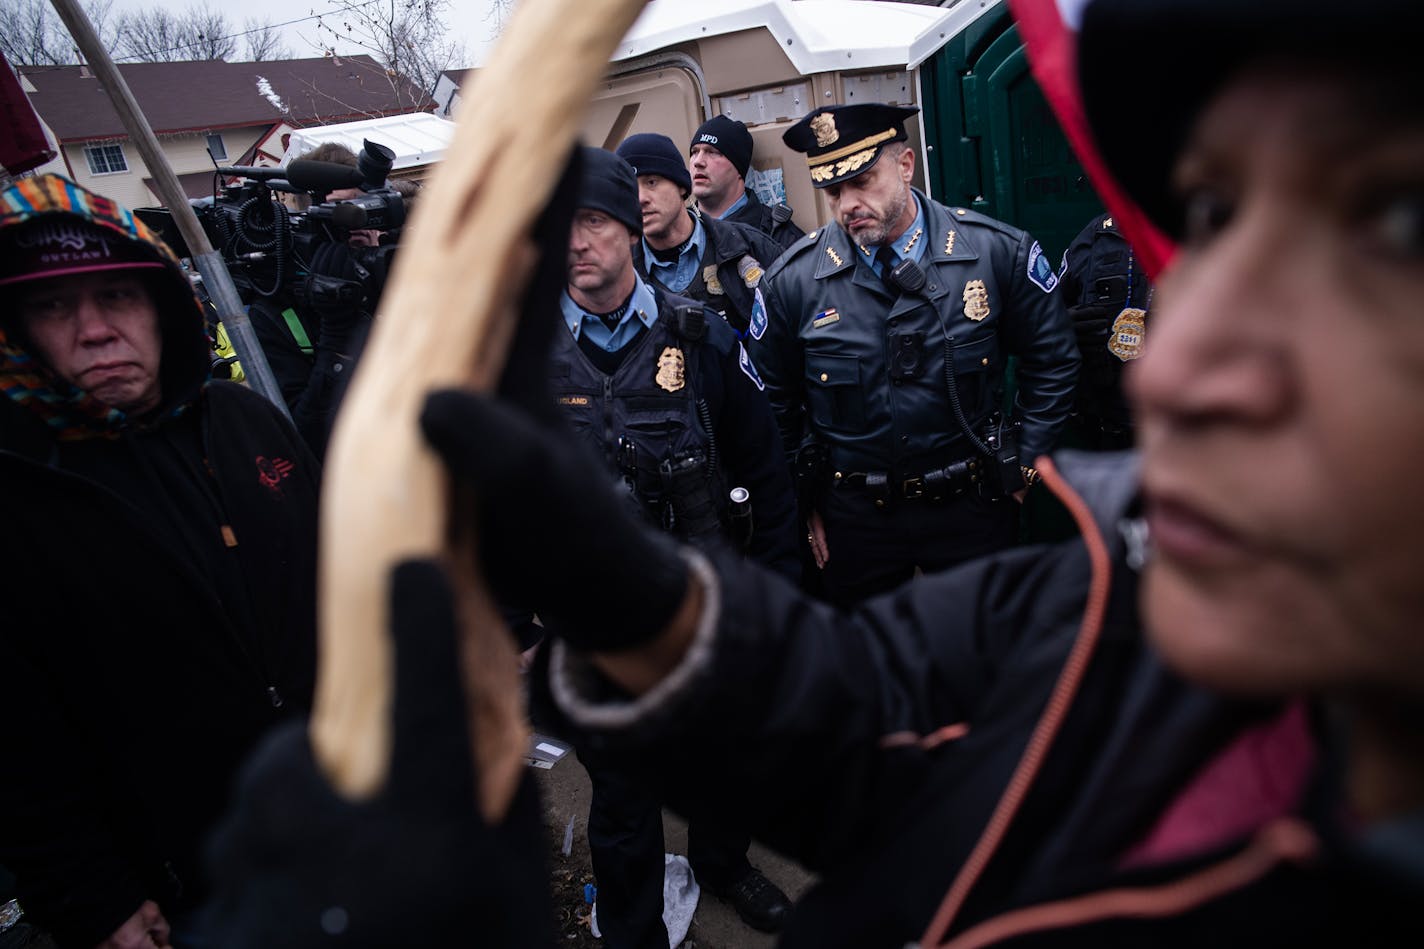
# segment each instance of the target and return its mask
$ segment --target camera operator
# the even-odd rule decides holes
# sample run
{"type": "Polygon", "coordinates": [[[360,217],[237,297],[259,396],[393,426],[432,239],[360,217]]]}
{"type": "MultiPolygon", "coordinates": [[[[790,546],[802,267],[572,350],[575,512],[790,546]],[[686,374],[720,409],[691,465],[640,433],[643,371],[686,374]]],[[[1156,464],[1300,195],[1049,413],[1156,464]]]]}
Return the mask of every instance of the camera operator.
{"type": "MultiPolygon", "coordinates": [[[[251,322],[298,429],[318,458],[322,457],[343,390],[370,325],[395,249],[395,232],[363,227],[344,228],[333,223],[326,239],[314,243],[303,262],[305,274],[269,296],[255,296],[248,310],[251,322]]],[[[324,198],[323,207],[363,197],[372,183],[384,185],[384,170],[378,163],[374,174],[367,169],[368,186],[341,188],[311,197],[324,198]]],[[[358,157],[343,146],[327,144],[303,154],[304,159],[362,167],[358,157]]]]}

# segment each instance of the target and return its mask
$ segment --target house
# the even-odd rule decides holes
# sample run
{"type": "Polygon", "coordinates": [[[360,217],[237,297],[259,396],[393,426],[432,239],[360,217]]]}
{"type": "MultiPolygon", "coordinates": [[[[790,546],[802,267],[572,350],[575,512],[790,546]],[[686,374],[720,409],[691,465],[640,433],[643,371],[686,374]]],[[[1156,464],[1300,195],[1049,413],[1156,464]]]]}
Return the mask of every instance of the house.
{"type": "MultiPolygon", "coordinates": [[[[399,77],[393,77],[369,55],[242,63],[207,61],[121,64],[117,67],[156,135],[172,169],[190,198],[213,193],[215,166],[280,164],[292,133],[307,127],[430,110],[434,106],[426,94],[399,77]]],[[[20,66],[21,84],[62,154],[46,167],[130,208],[159,204],[149,170],[98,80],[88,66],[20,66]]]]}
{"type": "Polygon", "coordinates": [[[475,73],[477,69],[469,68],[467,69],[448,69],[441,72],[432,95],[436,106],[436,114],[447,119],[453,119],[461,98],[460,90],[467,77],[475,73]]]}

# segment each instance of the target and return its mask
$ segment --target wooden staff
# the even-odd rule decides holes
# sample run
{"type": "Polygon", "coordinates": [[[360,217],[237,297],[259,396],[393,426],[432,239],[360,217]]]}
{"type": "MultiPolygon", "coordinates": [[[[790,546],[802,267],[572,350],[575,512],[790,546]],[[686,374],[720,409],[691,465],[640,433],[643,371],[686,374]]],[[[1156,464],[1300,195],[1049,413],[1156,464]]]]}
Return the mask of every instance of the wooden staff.
{"type": "Polygon", "coordinates": [[[616,46],[641,11],[642,0],[523,0],[463,104],[451,145],[420,198],[377,319],[333,432],[323,486],[319,593],[320,665],[311,735],[317,758],[338,791],[358,799],[380,790],[390,761],[393,676],[388,614],[389,577],[394,564],[408,558],[445,558],[457,590],[462,655],[482,812],[493,821],[503,815],[519,782],[529,731],[522,706],[515,646],[468,555],[448,556],[449,479],[419,433],[418,416],[428,391],[459,385],[488,392],[496,385],[518,315],[516,309],[539,253],[530,237],[533,225],[553,192],[579,133],[583,112],[616,46]]]}

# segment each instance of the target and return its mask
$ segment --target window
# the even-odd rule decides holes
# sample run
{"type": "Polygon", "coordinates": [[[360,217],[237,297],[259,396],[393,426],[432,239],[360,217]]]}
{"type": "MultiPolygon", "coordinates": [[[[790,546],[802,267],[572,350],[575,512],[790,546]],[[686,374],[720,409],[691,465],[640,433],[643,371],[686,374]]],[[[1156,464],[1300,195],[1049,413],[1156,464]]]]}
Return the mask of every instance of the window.
{"type": "Polygon", "coordinates": [[[226,161],[228,157],[221,134],[215,133],[211,133],[206,136],[207,142],[207,148],[211,156],[214,161],[226,161]]]}
{"type": "Polygon", "coordinates": [[[91,174],[100,175],[127,172],[128,168],[122,144],[108,144],[110,145],[86,146],[84,150],[91,174]]]}

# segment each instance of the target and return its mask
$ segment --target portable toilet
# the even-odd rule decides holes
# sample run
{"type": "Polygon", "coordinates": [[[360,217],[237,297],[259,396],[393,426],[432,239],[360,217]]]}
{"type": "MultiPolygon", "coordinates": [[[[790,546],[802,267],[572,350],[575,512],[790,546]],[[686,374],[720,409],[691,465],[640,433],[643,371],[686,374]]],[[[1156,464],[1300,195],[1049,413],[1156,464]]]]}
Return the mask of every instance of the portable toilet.
{"type": "Polygon", "coordinates": [[[630,134],[652,131],[670,136],[685,152],[698,125],[713,115],[726,114],[747,124],[755,148],[748,183],[764,201],[786,201],[802,229],[811,230],[830,219],[825,198],[811,186],[804,156],[785,147],[780,136],[801,117],[823,105],[876,101],[921,106],[921,115],[907,126],[918,155],[915,185],[947,205],[971,207],[1031,231],[1055,260],[1101,205],[1033,79],[1005,0],[952,0],[941,6],[874,0],[722,0],[716,4],[678,0],[651,0],[616,50],[583,121],[583,141],[612,149],[630,134]]]}

